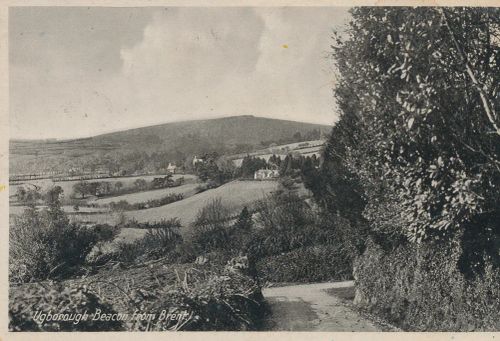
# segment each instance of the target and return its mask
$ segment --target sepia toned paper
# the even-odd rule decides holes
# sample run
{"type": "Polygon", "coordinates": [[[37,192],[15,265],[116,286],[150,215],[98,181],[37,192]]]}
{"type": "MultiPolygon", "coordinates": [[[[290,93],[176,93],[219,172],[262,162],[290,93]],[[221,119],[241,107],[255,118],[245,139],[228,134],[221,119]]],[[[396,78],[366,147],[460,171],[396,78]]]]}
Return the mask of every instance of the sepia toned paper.
{"type": "MultiPolygon", "coordinates": [[[[86,138],[98,135],[173,122],[217,119],[243,116],[305,122],[317,126],[331,127],[337,122],[339,109],[332,96],[336,83],[336,76],[329,49],[333,31],[339,32],[349,20],[348,9],[354,6],[466,6],[499,7],[500,1],[303,1],[136,1],[118,0],[88,1],[34,0],[29,1],[5,1],[0,8],[0,104],[0,196],[2,260],[0,266],[2,277],[0,288],[0,338],[7,340],[44,339],[56,340],[98,338],[116,340],[140,338],[146,340],[170,338],[182,340],[215,339],[357,340],[380,340],[405,338],[419,340],[459,340],[472,339],[493,340],[499,337],[499,332],[450,333],[422,333],[394,331],[310,331],[306,328],[289,331],[140,333],[136,332],[8,332],[9,316],[9,196],[14,194],[9,183],[9,140],[33,139],[45,141],[86,138]],[[71,24],[87,31],[62,31],[71,24]],[[33,22],[34,17],[44,22],[33,22]]],[[[195,166],[196,155],[188,161],[195,166]]]]}

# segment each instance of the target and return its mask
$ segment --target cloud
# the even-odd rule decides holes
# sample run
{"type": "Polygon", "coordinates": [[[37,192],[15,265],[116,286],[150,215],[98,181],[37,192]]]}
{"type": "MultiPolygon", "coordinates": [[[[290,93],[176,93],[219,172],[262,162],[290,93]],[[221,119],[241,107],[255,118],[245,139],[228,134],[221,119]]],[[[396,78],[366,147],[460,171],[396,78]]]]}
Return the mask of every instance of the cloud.
{"type": "MultiPolygon", "coordinates": [[[[330,60],[326,58],[329,49],[331,30],[347,18],[346,10],[337,8],[179,8],[155,9],[147,22],[144,14],[133,30],[130,23],[113,20],[113,11],[105,13],[112,23],[100,28],[102,34],[88,33],[89,27],[99,27],[95,15],[102,19],[102,13],[94,11],[87,16],[81,25],[73,25],[69,36],[64,34],[64,25],[59,24],[51,31],[44,26],[43,30],[52,34],[43,39],[36,30],[31,30],[36,50],[29,50],[30,43],[22,40],[14,54],[22,56],[11,67],[11,133],[16,137],[62,137],[89,136],[108,131],[173,121],[244,114],[323,123],[332,123],[335,119],[333,99],[331,95],[333,77],[330,60]],[[118,42],[111,42],[114,36],[119,35],[121,26],[128,28],[118,42]],[[78,38],[78,32],[85,30],[83,48],[78,38]]],[[[121,12],[119,19],[123,20],[129,12],[121,12]]],[[[73,22],[83,15],[72,15],[73,22]]],[[[34,17],[23,25],[32,25],[34,17]]]]}

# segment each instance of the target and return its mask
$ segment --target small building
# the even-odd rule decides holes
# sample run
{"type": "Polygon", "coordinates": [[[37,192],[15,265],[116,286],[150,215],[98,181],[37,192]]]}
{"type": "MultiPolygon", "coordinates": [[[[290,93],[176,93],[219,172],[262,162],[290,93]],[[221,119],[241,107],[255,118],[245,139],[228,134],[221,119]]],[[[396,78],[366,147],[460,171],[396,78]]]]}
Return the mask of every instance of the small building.
{"type": "Polygon", "coordinates": [[[197,156],[194,156],[192,164],[194,167],[197,163],[201,162],[202,163],[205,161],[201,158],[197,158],[197,156]]]}
{"type": "Polygon", "coordinates": [[[278,170],[260,169],[261,170],[257,170],[254,174],[254,180],[259,180],[274,179],[279,177],[279,172],[278,170]]]}
{"type": "Polygon", "coordinates": [[[170,173],[175,174],[177,170],[177,166],[176,165],[169,162],[169,163],[167,167],[167,172],[170,173]]]}

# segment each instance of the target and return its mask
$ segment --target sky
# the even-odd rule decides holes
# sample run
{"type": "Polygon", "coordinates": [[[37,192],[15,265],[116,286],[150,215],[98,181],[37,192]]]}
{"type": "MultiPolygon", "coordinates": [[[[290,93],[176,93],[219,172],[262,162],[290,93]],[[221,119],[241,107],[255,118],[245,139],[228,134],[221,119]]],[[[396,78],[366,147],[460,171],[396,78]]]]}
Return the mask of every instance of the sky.
{"type": "Polygon", "coordinates": [[[333,125],[337,116],[332,90],[335,84],[333,61],[329,55],[333,31],[342,29],[349,19],[348,8],[334,7],[239,8],[153,7],[131,8],[75,7],[12,7],[9,12],[10,138],[34,139],[45,138],[72,138],[92,136],[107,132],[168,122],[241,115],[249,115],[333,125]]]}

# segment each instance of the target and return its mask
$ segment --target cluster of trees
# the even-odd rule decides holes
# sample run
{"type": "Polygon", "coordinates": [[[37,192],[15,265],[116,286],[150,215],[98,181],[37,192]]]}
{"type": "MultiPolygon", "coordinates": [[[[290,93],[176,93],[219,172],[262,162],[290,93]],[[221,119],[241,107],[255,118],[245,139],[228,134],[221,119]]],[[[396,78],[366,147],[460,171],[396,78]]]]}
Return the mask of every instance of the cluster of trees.
{"type": "Polygon", "coordinates": [[[42,194],[41,194],[39,189],[37,188],[32,188],[30,187],[26,188],[22,186],[19,186],[16,191],[16,197],[18,202],[23,205],[27,206],[31,206],[36,205],[37,202],[42,199],[42,194]]]}
{"type": "MultiPolygon", "coordinates": [[[[280,172],[280,175],[285,176],[290,176],[295,177],[300,176],[313,178],[313,172],[319,167],[320,163],[320,159],[314,154],[311,156],[298,155],[294,155],[288,154],[282,161],[280,160],[276,163],[280,172]]],[[[270,162],[275,162],[270,159],[270,162]]]]}
{"type": "Polygon", "coordinates": [[[148,153],[138,151],[122,152],[116,151],[104,153],[88,158],[77,158],[69,163],[71,164],[66,167],[69,169],[73,168],[79,170],[84,170],[94,172],[100,169],[112,174],[118,174],[122,176],[140,173],[158,173],[165,172],[170,162],[181,165],[182,167],[184,155],[180,155],[175,158],[169,153],[160,151],[148,153]]]}
{"type": "Polygon", "coordinates": [[[209,182],[210,187],[215,187],[220,185],[234,178],[236,168],[231,160],[227,159],[216,152],[212,152],[201,155],[201,159],[204,161],[196,163],[194,166],[193,165],[195,174],[199,177],[199,179],[205,182],[209,182]]]}
{"type": "MultiPolygon", "coordinates": [[[[100,197],[112,194],[114,191],[112,184],[110,182],[104,181],[91,182],[85,181],[81,181],[73,184],[73,194],[78,195],[83,199],[88,195],[92,195],[100,197]]],[[[115,189],[119,191],[123,185],[121,182],[117,182],[114,186],[115,189]]]]}
{"type": "MultiPolygon", "coordinates": [[[[260,169],[267,169],[271,167],[271,162],[267,162],[263,159],[258,157],[246,155],[242,160],[242,165],[238,168],[237,172],[237,176],[244,178],[253,178],[255,172],[260,169]]],[[[279,161],[279,157],[278,158],[279,161]]]]}
{"type": "Polygon", "coordinates": [[[235,176],[245,178],[253,178],[255,171],[262,169],[278,169],[281,176],[288,176],[297,177],[301,175],[306,176],[313,179],[314,175],[313,171],[319,167],[320,163],[320,159],[314,154],[310,156],[287,154],[283,160],[277,155],[273,154],[266,163],[265,159],[248,155],[243,158],[241,166],[236,171],[235,176]]]}

